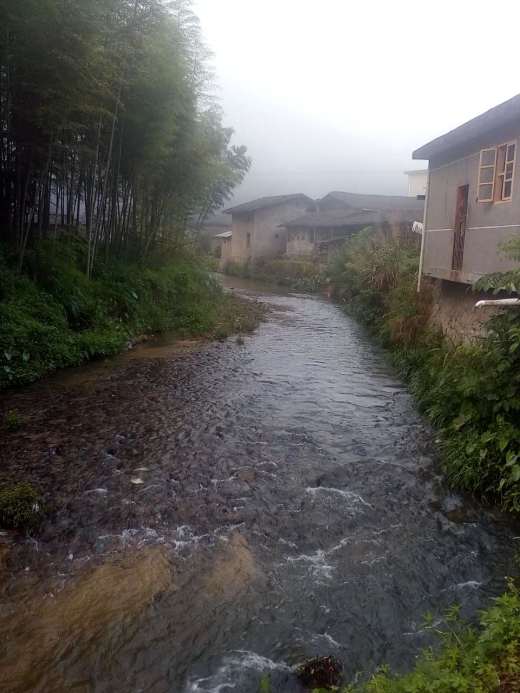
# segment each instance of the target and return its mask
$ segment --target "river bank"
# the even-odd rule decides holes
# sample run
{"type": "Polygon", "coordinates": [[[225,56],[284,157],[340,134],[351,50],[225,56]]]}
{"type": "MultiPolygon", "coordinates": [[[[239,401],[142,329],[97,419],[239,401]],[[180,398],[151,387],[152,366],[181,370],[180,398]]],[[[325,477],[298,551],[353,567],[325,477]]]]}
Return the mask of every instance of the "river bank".
{"type": "Polygon", "coordinates": [[[514,570],[515,531],[499,513],[491,513],[446,490],[436,466],[437,452],[431,432],[415,411],[412,400],[365,333],[337,307],[317,297],[277,294],[234,279],[228,282],[241,297],[273,306],[267,320],[240,345],[233,339],[215,343],[145,344],[108,362],[90,364],[0,396],[1,407],[18,410],[26,426],[7,433],[0,453],[2,469],[14,480],[23,472],[42,492],[51,510],[37,536],[3,535],[4,556],[0,623],[3,690],[38,691],[75,687],[81,690],[213,691],[232,686],[244,693],[256,693],[267,675],[274,693],[302,690],[291,668],[308,657],[332,653],[343,662],[348,681],[386,662],[401,671],[412,667],[417,653],[435,638],[421,623],[428,610],[438,618],[455,600],[462,605],[462,616],[469,617],[505,589],[503,577],[514,570]]]}
{"type": "Polygon", "coordinates": [[[229,261],[224,268],[225,275],[229,277],[236,277],[261,283],[281,287],[289,290],[310,293],[318,293],[326,288],[327,284],[326,273],[326,267],[313,258],[279,258],[271,260],[260,258],[256,260],[245,263],[229,261]]]}
{"type": "Polygon", "coordinates": [[[0,248],[0,389],[28,383],[57,370],[116,354],[154,335],[165,333],[178,338],[197,337],[216,339],[253,330],[262,318],[262,310],[252,302],[245,302],[224,292],[200,259],[181,249],[174,253],[163,253],[160,260],[150,259],[148,265],[126,262],[100,264],[97,274],[90,280],[84,274],[86,245],[74,237],[36,243],[27,254],[27,267],[23,274],[18,273],[6,248],[0,248]]]}

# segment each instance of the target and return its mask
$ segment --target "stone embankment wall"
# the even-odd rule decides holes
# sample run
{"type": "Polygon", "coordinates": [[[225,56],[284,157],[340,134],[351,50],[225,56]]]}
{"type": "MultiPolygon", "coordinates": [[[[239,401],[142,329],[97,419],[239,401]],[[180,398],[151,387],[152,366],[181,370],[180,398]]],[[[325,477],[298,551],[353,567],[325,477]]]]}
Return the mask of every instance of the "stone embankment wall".
{"type": "Polygon", "coordinates": [[[484,299],[491,299],[496,297],[486,293],[473,291],[469,285],[442,280],[430,279],[424,279],[424,286],[432,289],[433,304],[430,322],[431,326],[441,330],[446,337],[454,342],[469,342],[477,340],[486,334],[486,322],[494,315],[504,309],[490,307],[474,308],[477,301],[484,299]]]}

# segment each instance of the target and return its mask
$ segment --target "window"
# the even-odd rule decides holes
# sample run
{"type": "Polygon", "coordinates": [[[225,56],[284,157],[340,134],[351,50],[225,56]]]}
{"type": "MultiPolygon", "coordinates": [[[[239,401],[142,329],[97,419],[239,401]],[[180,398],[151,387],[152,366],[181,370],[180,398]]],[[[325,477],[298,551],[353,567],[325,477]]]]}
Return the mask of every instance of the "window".
{"type": "Polygon", "coordinates": [[[246,247],[249,248],[250,248],[251,244],[251,234],[248,232],[246,236],[246,247]]]}
{"type": "Polygon", "coordinates": [[[478,200],[482,202],[491,202],[494,198],[494,186],[496,167],[496,158],[497,152],[495,148],[481,150],[480,155],[479,177],[478,190],[478,200]]]}
{"type": "Polygon", "coordinates": [[[502,145],[498,148],[497,155],[497,200],[510,200],[512,197],[512,188],[516,149],[516,145],[514,143],[502,145]]]}
{"type": "Polygon", "coordinates": [[[513,182],[516,154],[516,143],[506,143],[497,147],[482,149],[480,155],[478,190],[478,200],[481,202],[494,202],[507,201],[512,199],[513,182]]]}

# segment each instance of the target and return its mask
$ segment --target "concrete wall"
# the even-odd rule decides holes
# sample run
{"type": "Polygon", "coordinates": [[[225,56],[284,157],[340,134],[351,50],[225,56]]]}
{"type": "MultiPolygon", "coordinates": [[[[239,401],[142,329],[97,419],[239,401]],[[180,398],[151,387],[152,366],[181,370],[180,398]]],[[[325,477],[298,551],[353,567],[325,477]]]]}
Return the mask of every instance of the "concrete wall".
{"type": "Polygon", "coordinates": [[[424,265],[424,273],[436,277],[469,283],[474,281],[484,274],[511,269],[517,264],[506,258],[500,253],[499,244],[520,233],[520,154],[518,150],[520,130],[520,125],[515,128],[495,132],[484,140],[476,141],[467,147],[449,155],[451,160],[441,157],[430,162],[430,180],[427,210],[424,265]],[[512,200],[501,202],[479,202],[477,198],[480,152],[482,148],[498,145],[515,140],[517,147],[512,200]],[[468,211],[462,270],[458,273],[451,272],[456,200],[458,186],[469,185],[468,211]]]}
{"type": "Polygon", "coordinates": [[[292,220],[304,214],[309,203],[305,200],[295,200],[280,204],[271,207],[257,210],[251,214],[233,215],[233,233],[232,254],[233,260],[241,263],[262,258],[271,259],[285,254],[287,247],[287,233],[285,229],[279,227],[284,223],[292,220]]]}

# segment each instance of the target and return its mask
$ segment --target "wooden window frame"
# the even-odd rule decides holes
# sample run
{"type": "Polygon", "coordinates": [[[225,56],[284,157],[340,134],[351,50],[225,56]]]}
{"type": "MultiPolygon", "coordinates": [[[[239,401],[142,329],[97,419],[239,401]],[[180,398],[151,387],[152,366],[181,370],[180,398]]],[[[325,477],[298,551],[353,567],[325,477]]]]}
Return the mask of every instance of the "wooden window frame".
{"type": "Polygon", "coordinates": [[[477,189],[478,191],[477,196],[478,202],[485,203],[494,203],[511,202],[513,195],[513,188],[514,184],[517,149],[518,145],[517,140],[513,140],[491,147],[487,147],[480,150],[479,169],[478,184],[477,189]],[[493,169],[493,177],[492,181],[482,182],[482,173],[484,169],[493,169]],[[483,164],[483,158],[487,152],[494,152],[494,164],[483,164]],[[491,197],[481,197],[481,186],[491,186],[491,197]],[[505,150],[503,166],[502,170],[498,171],[499,159],[499,151],[505,150]],[[505,183],[511,183],[511,190],[508,196],[504,195],[505,183]],[[511,146],[514,146],[514,154],[512,159],[508,159],[508,151],[511,146]],[[512,164],[512,170],[511,175],[506,177],[506,169],[509,164],[512,164]]]}
{"type": "Polygon", "coordinates": [[[504,149],[505,151],[504,162],[502,171],[496,171],[496,179],[497,181],[501,179],[501,185],[499,186],[500,196],[494,201],[499,202],[508,202],[512,200],[516,160],[517,144],[516,139],[497,146],[497,164],[498,162],[498,151],[504,149]],[[511,183],[511,190],[510,195],[506,196],[504,195],[504,191],[506,183],[511,183]],[[511,146],[514,146],[514,154],[512,159],[508,159],[508,151],[511,146]],[[508,164],[512,164],[512,170],[511,174],[508,178],[506,172],[508,164]]]}
{"type": "Polygon", "coordinates": [[[486,203],[494,201],[495,184],[496,176],[497,152],[497,147],[488,147],[480,150],[478,186],[478,201],[486,203]],[[487,182],[482,182],[482,171],[485,169],[492,169],[493,171],[492,180],[487,182]],[[494,152],[494,160],[493,164],[483,164],[482,162],[486,152],[494,152]],[[491,186],[491,196],[483,198],[480,191],[482,186],[491,186]]]}

